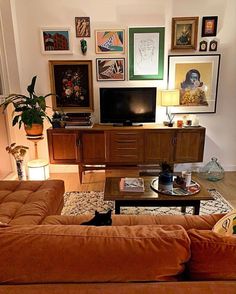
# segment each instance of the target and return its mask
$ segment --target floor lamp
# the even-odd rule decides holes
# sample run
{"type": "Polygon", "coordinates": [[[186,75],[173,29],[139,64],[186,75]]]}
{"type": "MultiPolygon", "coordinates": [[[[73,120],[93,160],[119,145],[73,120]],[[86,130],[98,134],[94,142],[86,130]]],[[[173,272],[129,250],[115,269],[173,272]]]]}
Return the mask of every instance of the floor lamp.
{"type": "Polygon", "coordinates": [[[41,159],[38,158],[38,151],[37,146],[38,142],[44,139],[43,136],[36,137],[32,136],[27,136],[27,139],[34,143],[35,159],[28,162],[28,176],[29,180],[45,180],[49,178],[49,165],[47,160],[41,159]]]}
{"type": "Polygon", "coordinates": [[[164,126],[165,125],[169,127],[172,127],[173,125],[174,114],[172,114],[169,107],[172,106],[177,106],[179,105],[180,93],[178,89],[173,89],[175,90],[160,90],[159,92],[161,103],[161,105],[166,107],[166,114],[167,116],[169,121],[168,122],[164,122],[164,126]]]}

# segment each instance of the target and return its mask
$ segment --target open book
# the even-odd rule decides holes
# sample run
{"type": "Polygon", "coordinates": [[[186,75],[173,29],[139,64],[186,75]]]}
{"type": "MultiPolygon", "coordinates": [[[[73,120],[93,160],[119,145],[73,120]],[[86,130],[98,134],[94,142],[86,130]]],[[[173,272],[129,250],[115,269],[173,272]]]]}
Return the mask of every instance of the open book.
{"type": "Polygon", "coordinates": [[[143,178],[129,178],[125,177],[127,178],[121,178],[120,183],[120,191],[129,192],[144,192],[144,182],[143,178]]]}

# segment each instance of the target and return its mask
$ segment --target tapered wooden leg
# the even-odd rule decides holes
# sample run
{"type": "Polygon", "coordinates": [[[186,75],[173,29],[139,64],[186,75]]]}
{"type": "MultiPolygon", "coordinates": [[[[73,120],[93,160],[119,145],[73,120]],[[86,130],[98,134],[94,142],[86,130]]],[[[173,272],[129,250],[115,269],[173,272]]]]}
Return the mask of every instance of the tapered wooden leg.
{"type": "Polygon", "coordinates": [[[78,167],[79,171],[79,175],[80,183],[81,185],[83,181],[83,166],[79,164],[78,167]]]}

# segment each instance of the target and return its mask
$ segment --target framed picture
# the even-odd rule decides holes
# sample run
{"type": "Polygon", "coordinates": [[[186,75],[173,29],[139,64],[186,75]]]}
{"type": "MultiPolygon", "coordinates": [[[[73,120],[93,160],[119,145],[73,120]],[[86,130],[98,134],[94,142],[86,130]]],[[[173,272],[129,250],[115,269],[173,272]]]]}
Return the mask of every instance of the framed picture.
{"type": "Polygon", "coordinates": [[[72,54],[72,43],[71,39],[70,28],[41,28],[41,43],[42,53],[47,54],[72,54]]]}
{"type": "Polygon", "coordinates": [[[220,54],[215,54],[207,55],[204,54],[200,55],[170,55],[168,58],[168,89],[180,89],[180,105],[172,108],[172,113],[215,113],[216,111],[217,94],[220,63],[220,54]]]}
{"type": "Polygon", "coordinates": [[[213,41],[210,41],[209,47],[209,51],[217,51],[217,46],[218,44],[216,40],[211,40],[213,41]]]}
{"type": "Polygon", "coordinates": [[[209,37],[216,36],[217,32],[217,28],[218,16],[206,16],[202,18],[202,31],[201,36],[204,37],[209,37]]]}
{"type": "Polygon", "coordinates": [[[199,43],[199,51],[207,51],[207,41],[203,40],[199,43]]]}
{"type": "Polygon", "coordinates": [[[53,110],[62,110],[65,112],[93,112],[93,95],[92,64],[92,60],[75,61],[77,60],[50,60],[49,63],[50,74],[51,88],[52,93],[57,94],[52,96],[52,102],[53,110]]]}
{"type": "Polygon", "coordinates": [[[163,80],[164,64],[164,39],[165,29],[162,27],[147,27],[143,28],[129,28],[129,80],[163,80]]]}
{"type": "Polygon", "coordinates": [[[125,79],[125,59],[123,58],[97,58],[96,60],[97,74],[97,80],[100,81],[124,81],[125,79]]]}
{"type": "Polygon", "coordinates": [[[95,33],[95,43],[96,53],[106,53],[104,54],[111,53],[124,53],[124,50],[125,30],[121,29],[123,30],[96,30],[95,33]]]}
{"type": "Polygon", "coordinates": [[[76,37],[90,37],[91,33],[90,32],[90,17],[75,17],[75,23],[76,37]]]}
{"type": "Polygon", "coordinates": [[[197,17],[175,17],[177,18],[172,18],[172,33],[171,48],[172,50],[181,49],[195,49],[196,51],[197,45],[198,25],[199,18],[197,17]]]}

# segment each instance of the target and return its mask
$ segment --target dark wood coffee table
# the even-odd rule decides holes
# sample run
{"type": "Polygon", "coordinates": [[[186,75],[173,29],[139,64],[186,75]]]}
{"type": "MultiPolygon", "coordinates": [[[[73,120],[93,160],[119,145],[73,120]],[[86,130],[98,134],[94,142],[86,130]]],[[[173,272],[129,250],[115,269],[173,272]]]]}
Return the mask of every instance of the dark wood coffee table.
{"type": "MultiPolygon", "coordinates": [[[[158,193],[152,190],[150,186],[151,182],[155,177],[143,177],[145,187],[145,191],[137,193],[135,192],[121,192],[119,188],[120,177],[107,177],[105,182],[104,201],[115,201],[115,214],[120,214],[120,209],[122,206],[125,207],[181,207],[184,212],[185,207],[192,206],[193,208],[193,214],[199,214],[201,200],[214,200],[214,199],[205,188],[201,185],[201,191],[195,195],[187,196],[175,196],[158,193]]],[[[193,180],[198,181],[194,177],[193,180]]]]}

